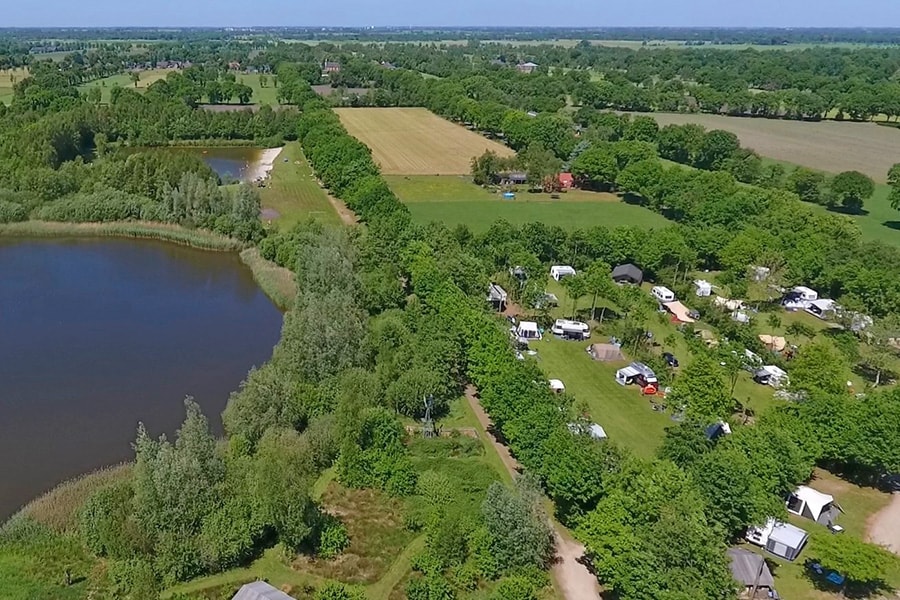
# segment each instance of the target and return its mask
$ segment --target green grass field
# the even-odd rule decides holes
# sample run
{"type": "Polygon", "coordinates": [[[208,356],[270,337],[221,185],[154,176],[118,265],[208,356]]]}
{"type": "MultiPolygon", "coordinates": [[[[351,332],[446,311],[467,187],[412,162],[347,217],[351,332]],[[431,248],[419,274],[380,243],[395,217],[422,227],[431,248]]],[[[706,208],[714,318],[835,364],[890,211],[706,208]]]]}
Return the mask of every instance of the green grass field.
{"type": "Polygon", "coordinates": [[[277,105],[277,94],[278,90],[273,84],[271,75],[267,76],[267,84],[265,88],[260,85],[260,78],[258,74],[245,74],[235,73],[237,82],[248,86],[253,89],[253,96],[251,102],[257,104],[264,104],[277,105]]]}
{"type": "Polygon", "coordinates": [[[275,221],[280,228],[288,228],[310,216],[328,223],[337,224],[340,220],[326,193],[318,184],[298,142],[292,142],[287,144],[276,160],[267,187],[260,190],[262,207],[276,210],[280,215],[275,221]]]}
{"type": "Polygon", "coordinates": [[[153,83],[161,79],[165,79],[169,74],[177,71],[170,69],[153,69],[140,72],[140,81],[135,85],[129,73],[122,73],[87,83],[78,87],[79,91],[84,93],[95,87],[100,87],[102,95],[101,102],[109,102],[110,90],[114,87],[131,88],[143,93],[153,83]]]}
{"type": "Polygon", "coordinates": [[[401,201],[407,204],[414,221],[424,224],[435,221],[445,223],[449,228],[462,223],[477,232],[483,231],[500,218],[517,225],[535,221],[570,228],[582,228],[597,225],[613,226],[628,225],[646,228],[663,227],[670,223],[665,218],[645,208],[621,202],[615,195],[574,190],[560,195],[560,199],[554,200],[547,194],[517,193],[516,200],[505,200],[499,195],[472,183],[468,176],[444,175],[420,175],[416,176],[391,175],[384,178],[401,201]]]}

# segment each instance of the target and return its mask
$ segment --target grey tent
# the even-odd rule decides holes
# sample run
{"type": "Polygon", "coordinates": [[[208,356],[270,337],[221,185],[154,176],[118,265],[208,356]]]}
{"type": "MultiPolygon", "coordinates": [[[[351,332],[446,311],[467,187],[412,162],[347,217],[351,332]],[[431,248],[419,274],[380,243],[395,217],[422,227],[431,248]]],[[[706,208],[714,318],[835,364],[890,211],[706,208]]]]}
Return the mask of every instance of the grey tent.
{"type": "Polygon", "coordinates": [[[740,548],[730,548],[727,552],[729,558],[732,575],[741,587],[745,588],[745,593],[741,594],[741,598],[753,598],[752,594],[755,587],[756,592],[755,596],[759,598],[767,598],[770,590],[774,589],[774,579],[763,557],[753,552],[740,548]]]}
{"type": "Polygon", "coordinates": [[[617,283],[628,283],[636,285],[640,285],[643,280],[643,272],[636,266],[630,263],[621,265],[614,268],[611,275],[613,280],[617,283]]]}
{"type": "Polygon", "coordinates": [[[263,581],[256,581],[242,586],[238,592],[233,596],[232,600],[295,600],[295,599],[267,583],[263,581]]]}
{"type": "Polygon", "coordinates": [[[587,351],[594,360],[604,362],[612,362],[625,360],[620,348],[617,345],[596,343],[587,348],[587,351]]]}

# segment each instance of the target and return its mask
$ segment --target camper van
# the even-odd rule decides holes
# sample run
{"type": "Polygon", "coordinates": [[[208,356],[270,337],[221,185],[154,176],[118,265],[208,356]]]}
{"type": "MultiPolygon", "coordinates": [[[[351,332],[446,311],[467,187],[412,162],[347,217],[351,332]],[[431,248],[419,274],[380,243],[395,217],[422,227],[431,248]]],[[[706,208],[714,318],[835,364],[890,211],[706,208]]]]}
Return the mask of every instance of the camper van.
{"type": "Polygon", "coordinates": [[[590,328],[587,324],[582,322],[563,319],[557,319],[551,329],[551,332],[555,335],[568,339],[582,340],[590,338],[591,333],[590,328]]]}
{"type": "Polygon", "coordinates": [[[616,382],[623,386],[632,384],[636,384],[642,387],[653,386],[658,385],[658,380],[653,370],[645,364],[638,362],[634,362],[629,365],[618,370],[615,376],[616,382]]]}
{"type": "Polygon", "coordinates": [[[555,265],[551,267],[550,272],[551,276],[555,281],[559,281],[565,277],[570,276],[576,275],[576,270],[572,266],[566,265],[555,265]]]}
{"type": "Polygon", "coordinates": [[[674,292],[667,288],[662,286],[654,286],[651,291],[651,295],[661,303],[666,303],[675,301],[675,296],[674,292]]]}

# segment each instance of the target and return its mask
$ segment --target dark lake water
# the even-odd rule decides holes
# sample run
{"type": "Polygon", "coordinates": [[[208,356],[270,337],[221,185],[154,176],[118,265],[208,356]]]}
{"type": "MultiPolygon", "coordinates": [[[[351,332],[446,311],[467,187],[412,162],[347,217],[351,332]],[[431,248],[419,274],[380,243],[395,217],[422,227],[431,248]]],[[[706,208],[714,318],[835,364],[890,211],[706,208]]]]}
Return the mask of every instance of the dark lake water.
{"type": "MultiPolygon", "coordinates": [[[[262,152],[259,148],[247,147],[175,147],[163,149],[155,148],[153,150],[194,154],[200,157],[222,180],[237,180],[250,182],[255,179],[253,166],[262,156],[262,152]]],[[[139,152],[150,150],[146,148],[136,147],[124,149],[128,153],[139,152]]]]}
{"type": "Polygon", "coordinates": [[[0,522],[29,500],[60,482],[93,469],[133,458],[131,446],[139,420],[144,422],[151,435],[173,434],[184,417],[183,398],[194,395],[216,432],[221,432],[220,412],[251,366],[266,362],[279,335],[282,315],[257,286],[237,254],[205,252],[163,243],[146,241],[73,239],[0,241],[0,522]]]}

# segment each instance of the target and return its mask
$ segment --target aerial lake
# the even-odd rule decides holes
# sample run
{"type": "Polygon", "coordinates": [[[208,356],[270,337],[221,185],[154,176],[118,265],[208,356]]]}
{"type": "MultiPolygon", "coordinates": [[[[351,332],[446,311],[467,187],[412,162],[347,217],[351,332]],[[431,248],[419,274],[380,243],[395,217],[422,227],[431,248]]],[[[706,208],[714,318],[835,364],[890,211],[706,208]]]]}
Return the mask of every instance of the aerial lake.
{"type": "MultiPolygon", "coordinates": [[[[197,155],[224,181],[240,180],[246,182],[253,182],[261,173],[257,168],[266,151],[252,147],[172,147],[170,148],[153,148],[152,150],[187,153],[197,155]]],[[[130,153],[146,151],[152,149],[143,147],[125,148],[125,153],[130,153]]]]}
{"type": "Polygon", "coordinates": [[[234,253],[206,252],[160,242],[106,239],[21,240],[0,240],[0,458],[0,523],[25,503],[63,481],[96,468],[134,458],[131,447],[139,420],[154,438],[164,433],[171,439],[184,416],[183,397],[194,396],[217,433],[221,433],[221,411],[251,367],[266,362],[279,335],[283,316],[256,285],[249,270],[234,253]]]}

